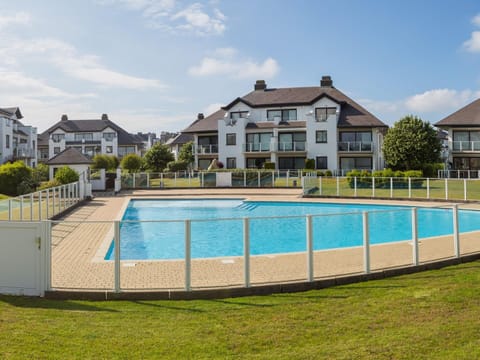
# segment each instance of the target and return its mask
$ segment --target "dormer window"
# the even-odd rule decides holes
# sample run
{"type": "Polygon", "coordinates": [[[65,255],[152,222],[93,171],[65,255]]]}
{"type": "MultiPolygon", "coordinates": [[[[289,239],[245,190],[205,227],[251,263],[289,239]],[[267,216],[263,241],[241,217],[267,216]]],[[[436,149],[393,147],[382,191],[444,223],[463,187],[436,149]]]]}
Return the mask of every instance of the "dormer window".
{"type": "Polygon", "coordinates": [[[235,112],[230,112],[230,117],[232,120],[236,120],[240,118],[247,118],[247,116],[249,112],[247,111],[239,111],[235,112]]]}
{"type": "Polygon", "coordinates": [[[324,122],[327,121],[328,117],[331,115],[335,115],[337,110],[337,108],[335,107],[324,107],[320,108],[316,108],[315,111],[315,115],[316,121],[320,122],[324,122]]]}
{"type": "Polygon", "coordinates": [[[295,109],[284,109],[280,110],[267,110],[267,121],[273,121],[277,119],[282,122],[293,121],[297,120],[297,110],[295,109]]]}

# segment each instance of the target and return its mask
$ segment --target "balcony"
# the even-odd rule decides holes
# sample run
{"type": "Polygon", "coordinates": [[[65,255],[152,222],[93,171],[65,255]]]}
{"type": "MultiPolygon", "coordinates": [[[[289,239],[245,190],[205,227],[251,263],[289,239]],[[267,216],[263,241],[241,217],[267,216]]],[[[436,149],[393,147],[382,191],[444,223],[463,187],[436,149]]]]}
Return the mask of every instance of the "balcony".
{"type": "Polygon", "coordinates": [[[34,149],[32,149],[24,147],[17,147],[19,148],[15,148],[13,152],[13,158],[16,159],[23,159],[34,158],[36,157],[36,153],[34,149]]]}
{"type": "Polygon", "coordinates": [[[199,154],[197,155],[210,154],[218,154],[218,144],[212,144],[208,145],[194,145],[194,153],[199,154]]]}
{"type": "Polygon", "coordinates": [[[338,151],[341,152],[372,152],[373,150],[373,143],[371,142],[338,142],[338,151]]]}
{"type": "Polygon", "coordinates": [[[281,152],[305,152],[306,150],[306,143],[305,141],[301,141],[299,142],[279,142],[278,145],[278,151],[281,152]]]}
{"type": "Polygon", "coordinates": [[[452,150],[455,152],[461,152],[476,151],[480,151],[480,141],[453,141],[452,144],[452,150]]]}
{"type": "Polygon", "coordinates": [[[247,144],[243,144],[243,152],[249,152],[247,153],[255,152],[253,153],[262,152],[269,152],[271,151],[270,147],[270,143],[245,143],[247,144]]]}

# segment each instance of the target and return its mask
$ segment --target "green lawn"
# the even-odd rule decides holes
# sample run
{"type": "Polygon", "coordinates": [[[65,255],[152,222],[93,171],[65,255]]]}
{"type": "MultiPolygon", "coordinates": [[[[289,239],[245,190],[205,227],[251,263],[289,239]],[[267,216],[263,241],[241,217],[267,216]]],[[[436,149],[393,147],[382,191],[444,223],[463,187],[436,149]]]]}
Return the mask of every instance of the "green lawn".
{"type": "Polygon", "coordinates": [[[6,296],[0,297],[0,358],[31,358],[66,359],[103,358],[210,359],[215,358],[330,359],[480,359],[480,261],[443,269],[387,279],[300,293],[218,300],[188,301],[117,301],[99,302],[77,301],[57,301],[6,296]]]}

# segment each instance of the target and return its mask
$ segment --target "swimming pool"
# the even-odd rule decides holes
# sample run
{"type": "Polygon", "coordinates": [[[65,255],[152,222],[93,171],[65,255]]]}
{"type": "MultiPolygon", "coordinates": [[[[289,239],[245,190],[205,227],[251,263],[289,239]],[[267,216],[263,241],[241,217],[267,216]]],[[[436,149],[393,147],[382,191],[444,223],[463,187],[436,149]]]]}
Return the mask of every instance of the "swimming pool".
{"type": "MultiPolygon", "coordinates": [[[[250,228],[250,251],[252,255],[300,252],[306,251],[306,215],[312,215],[313,241],[314,250],[321,250],[357,246],[362,245],[362,213],[368,210],[370,238],[371,244],[411,240],[411,207],[401,206],[296,202],[255,202],[236,199],[168,200],[135,200],[130,201],[122,219],[120,232],[122,260],[177,259],[185,257],[185,220],[191,219],[191,250],[192,258],[206,258],[243,255],[243,218],[248,217],[250,228]]],[[[452,210],[443,208],[418,208],[418,237],[422,238],[452,234],[453,230],[452,210]]],[[[480,212],[461,210],[459,214],[460,232],[480,230],[480,212]]],[[[114,256],[113,241],[104,259],[112,260],[114,256]]]]}

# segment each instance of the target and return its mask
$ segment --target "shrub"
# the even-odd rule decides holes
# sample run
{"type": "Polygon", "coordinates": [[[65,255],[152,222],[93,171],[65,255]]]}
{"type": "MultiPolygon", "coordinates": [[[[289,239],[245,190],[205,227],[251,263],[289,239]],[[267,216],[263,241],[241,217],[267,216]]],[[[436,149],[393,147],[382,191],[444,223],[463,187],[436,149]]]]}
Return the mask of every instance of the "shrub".
{"type": "Polygon", "coordinates": [[[14,196],[25,193],[23,191],[27,190],[28,184],[33,184],[32,175],[32,169],[28,167],[21,161],[13,163],[8,163],[0,166],[0,191],[5,194],[10,196],[14,196]]]}
{"type": "Polygon", "coordinates": [[[177,161],[172,161],[167,164],[167,171],[172,172],[184,171],[188,169],[188,167],[189,163],[186,161],[179,160],[177,161]]]}
{"type": "Polygon", "coordinates": [[[275,168],[275,163],[273,162],[266,162],[263,164],[263,168],[267,170],[274,170],[275,168]]]}
{"type": "Polygon", "coordinates": [[[126,154],[122,159],[120,164],[122,169],[126,170],[130,173],[133,173],[139,171],[142,166],[142,158],[136,154],[126,154]]]}
{"type": "Polygon", "coordinates": [[[316,169],[315,168],[315,160],[313,159],[306,159],[305,164],[305,169],[310,170],[316,169]]]}
{"type": "Polygon", "coordinates": [[[43,190],[49,188],[60,186],[62,184],[57,180],[53,179],[53,180],[41,183],[37,190],[43,190]]]}
{"type": "Polygon", "coordinates": [[[329,177],[333,176],[333,175],[332,171],[328,170],[325,171],[325,176],[329,177]]]}
{"type": "Polygon", "coordinates": [[[353,170],[347,173],[347,182],[351,188],[355,188],[355,178],[357,179],[356,184],[357,188],[371,188],[373,183],[372,179],[375,178],[375,188],[390,188],[390,178],[395,178],[395,182],[393,184],[394,188],[408,188],[408,178],[412,178],[415,180],[411,180],[411,187],[419,188],[423,185],[422,172],[418,170],[402,171],[394,171],[390,169],[386,169],[384,170],[376,170],[371,174],[365,170],[361,171],[357,170],[353,170]]]}
{"type": "Polygon", "coordinates": [[[49,177],[49,166],[41,163],[37,165],[37,167],[32,170],[32,179],[35,185],[38,186],[41,182],[48,181],[49,177]]]}
{"type": "Polygon", "coordinates": [[[78,181],[79,177],[79,174],[74,170],[67,166],[64,166],[56,171],[55,176],[54,178],[61,184],[66,184],[78,181]]]}

